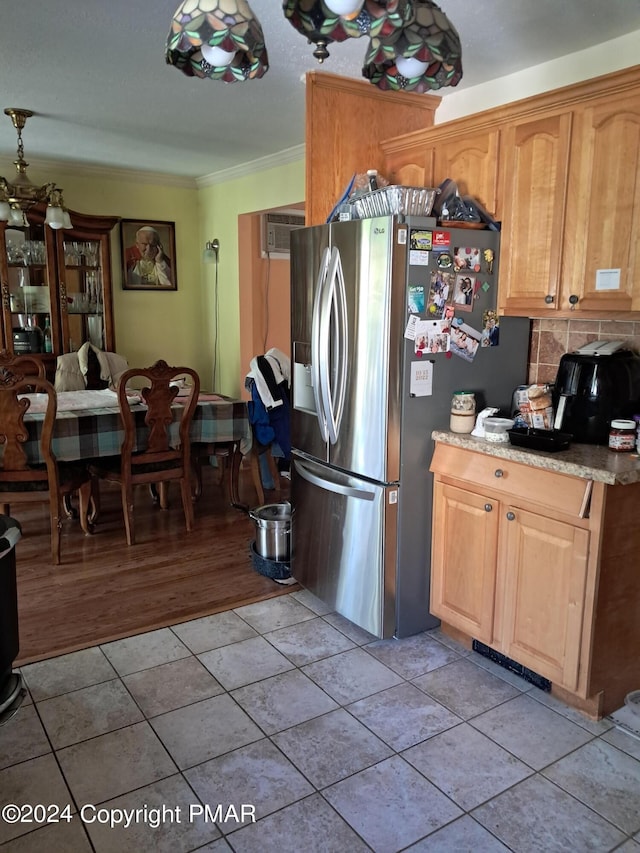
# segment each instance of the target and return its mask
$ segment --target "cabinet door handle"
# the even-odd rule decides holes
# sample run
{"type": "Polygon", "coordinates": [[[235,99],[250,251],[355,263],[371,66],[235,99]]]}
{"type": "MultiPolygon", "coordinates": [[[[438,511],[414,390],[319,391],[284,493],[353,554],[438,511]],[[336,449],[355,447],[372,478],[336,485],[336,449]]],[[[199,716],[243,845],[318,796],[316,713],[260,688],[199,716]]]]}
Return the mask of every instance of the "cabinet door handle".
{"type": "Polygon", "coordinates": [[[503,477],[504,473],[502,469],[496,469],[494,473],[495,477],[499,478],[503,477]]]}
{"type": "Polygon", "coordinates": [[[515,513],[514,513],[511,511],[510,511],[506,513],[506,518],[510,521],[511,521],[515,520],[515,513]]]}
{"type": "Polygon", "coordinates": [[[492,510],[492,506],[490,503],[486,503],[484,506],[485,511],[487,512],[491,512],[492,510]]]}
{"type": "Polygon", "coordinates": [[[546,296],[544,300],[546,304],[553,304],[554,300],[554,296],[550,294],[546,296]]]}

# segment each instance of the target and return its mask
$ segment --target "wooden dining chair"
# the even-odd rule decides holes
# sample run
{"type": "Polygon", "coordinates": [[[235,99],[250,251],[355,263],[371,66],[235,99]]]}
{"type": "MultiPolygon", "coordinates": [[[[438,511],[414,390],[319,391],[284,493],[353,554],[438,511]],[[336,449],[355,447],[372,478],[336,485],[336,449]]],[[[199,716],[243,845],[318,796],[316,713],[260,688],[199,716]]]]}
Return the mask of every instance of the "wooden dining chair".
{"type": "Polygon", "coordinates": [[[10,515],[12,505],[48,501],[50,510],[52,560],[55,565],[60,564],[60,539],[62,503],[64,498],[78,491],[80,522],[85,533],[91,532],[88,520],[91,497],[91,478],[86,466],[80,463],[58,462],[52,450],[52,438],[57,409],[57,398],[53,385],[41,377],[13,373],[6,367],[0,367],[0,503],[5,514],[10,515]],[[44,409],[40,454],[45,463],[30,464],[25,448],[28,437],[28,428],[23,419],[31,406],[31,401],[25,395],[33,392],[40,395],[44,409]]]}
{"type": "MultiPolygon", "coordinates": [[[[193,496],[195,501],[201,497],[203,485],[203,468],[211,463],[211,459],[215,458],[217,467],[220,472],[220,483],[224,484],[227,498],[231,506],[248,510],[248,506],[240,501],[239,488],[240,467],[242,458],[234,441],[213,443],[192,443],[191,450],[193,479],[194,477],[193,496]]],[[[260,457],[264,452],[274,484],[274,490],[279,493],[281,489],[281,482],[279,470],[269,447],[264,447],[258,444],[254,433],[251,449],[245,458],[248,462],[257,499],[257,506],[266,503],[260,468],[260,457]]]]}
{"type": "Polygon", "coordinates": [[[117,391],[119,408],[124,430],[124,438],[120,457],[103,457],[88,467],[93,477],[120,485],[127,543],[131,545],[135,544],[134,520],[134,487],[143,484],[149,487],[159,486],[161,506],[166,507],[166,487],[170,481],[179,481],[187,532],[193,528],[193,509],[190,482],[190,427],[198,399],[200,384],[198,373],[190,368],[170,366],[161,359],[149,368],[132,368],[124,372],[120,378],[117,391]],[[127,392],[127,385],[138,389],[143,402],[147,407],[145,422],[146,429],[141,433],[136,428],[136,423],[127,392]],[[179,414],[179,446],[171,447],[169,428],[177,411],[179,414]],[[175,382],[182,377],[189,377],[189,393],[178,398],[179,387],[175,382]],[[176,401],[181,405],[176,410],[176,401]]]}
{"type": "Polygon", "coordinates": [[[271,452],[270,446],[264,446],[259,443],[256,438],[255,431],[252,426],[253,443],[249,456],[249,462],[252,478],[258,501],[258,505],[264,504],[265,499],[260,462],[260,457],[264,455],[274,484],[274,490],[279,493],[281,489],[281,485],[280,476],[276,462],[271,452]]]}
{"type": "Polygon", "coordinates": [[[235,442],[224,442],[208,443],[196,442],[191,444],[191,458],[193,481],[193,501],[198,500],[202,496],[203,482],[203,469],[211,464],[211,459],[215,458],[216,466],[220,476],[219,483],[224,485],[227,499],[230,504],[238,503],[237,475],[234,480],[234,464],[235,442]]]}
{"type": "Polygon", "coordinates": [[[17,376],[35,376],[46,379],[46,371],[44,361],[32,355],[26,354],[21,354],[17,355],[4,349],[0,351],[0,368],[6,368],[17,376]]]}

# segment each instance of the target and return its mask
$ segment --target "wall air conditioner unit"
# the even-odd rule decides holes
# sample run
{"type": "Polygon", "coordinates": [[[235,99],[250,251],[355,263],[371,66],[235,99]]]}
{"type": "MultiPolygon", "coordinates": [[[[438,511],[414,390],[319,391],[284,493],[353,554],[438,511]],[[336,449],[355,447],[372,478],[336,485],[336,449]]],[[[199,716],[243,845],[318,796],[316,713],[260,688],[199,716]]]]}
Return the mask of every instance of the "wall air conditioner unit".
{"type": "Polygon", "coordinates": [[[263,258],[290,258],[290,236],[292,231],[305,225],[305,218],[303,213],[295,211],[288,211],[266,213],[262,215],[261,232],[261,254],[263,258]]]}

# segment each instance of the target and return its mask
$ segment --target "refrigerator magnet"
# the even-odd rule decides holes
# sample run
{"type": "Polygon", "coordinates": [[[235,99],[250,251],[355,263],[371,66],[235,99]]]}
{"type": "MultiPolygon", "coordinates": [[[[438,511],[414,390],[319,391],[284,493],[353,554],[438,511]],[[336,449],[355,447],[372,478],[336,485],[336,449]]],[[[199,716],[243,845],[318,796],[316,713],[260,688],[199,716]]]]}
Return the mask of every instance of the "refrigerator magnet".
{"type": "Polygon", "coordinates": [[[423,285],[409,285],[408,292],[408,309],[410,313],[417,314],[423,313],[425,310],[425,289],[423,285]]]}
{"type": "Polygon", "coordinates": [[[473,310],[473,299],[476,289],[476,280],[475,276],[460,273],[456,275],[453,294],[453,303],[456,310],[469,312],[473,310]]]}
{"type": "Polygon", "coordinates": [[[448,352],[450,345],[449,327],[445,328],[445,320],[420,320],[416,325],[415,352],[418,356],[428,355],[448,352]]]}
{"type": "Polygon", "coordinates": [[[429,252],[422,250],[410,249],[409,254],[409,266],[429,266],[429,252]]]}
{"type": "Polygon", "coordinates": [[[413,229],[410,232],[410,250],[430,251],[432,248],[432,232],[430,231],[413,229]]]}
{"type": "Polygon", "coordinates": [[[426,334],[420,333],[416,333],[414,344],[414,349],[415,353],[418,357],[422,357],[423,354],[427,348],[427,338],[426,334]]]}
{"type": "Polygon", "coordinates": [[[430,276],[430,287],[428,301],[429,306],[428,309],[430,315],[435,319],[441,319],[444,314],[444,310],[453,293],[454,277],[452,273],[443,272],[438,270],[433,270],[430,276]]]}
{"type": "Polygon", "coordinates": [[[433,232],[433,248],[449,248],[451,241],[450,232],[441,230],[437,230],[433,232]]]}
{"type": "Polygon", "coordinates": [[[454,320],[454,312],[455,310],[453,304],[449,304],[445,306],[443,315],[442,322],[443,331],[448,331],[451,325],[454,320]]]}
{"type": "Polygon", "coordinates": [[[494,252],[492,248],[488,248],[483,250],[483,260],[484,272],[490,275],[493,274],[494,256],[494,252]]]}
{"type": "Polygon", "coordinates": [[[453,265],[453,260],[452,256],[449,252],[445,251],[441,251],[436,254],[436,261],[438,269],[445,270],[450,269],[453,265]]]}
{"type": "Polygon", "coordinates": [[[457,270],[470,270],[477,273],[481,271],[481,250],[476,247],[456,247],[454,251],[454,265],[457,270]]]}
{"type": "Polygon", "coordinates": [[[485,310],[483,313],[483,327],[480,343],[481,347],[491,347],[499,345],[499,322],[497,313],[493,310],[485,310]]]}
{"type": "Polygon", "coordinates": [[[451,338],[450,351],[455,355],[460,357],[469,363],[473,361],[480,345],[481,334],[476,330],[466,324],[452,326],[451,331],[451,338]]]}

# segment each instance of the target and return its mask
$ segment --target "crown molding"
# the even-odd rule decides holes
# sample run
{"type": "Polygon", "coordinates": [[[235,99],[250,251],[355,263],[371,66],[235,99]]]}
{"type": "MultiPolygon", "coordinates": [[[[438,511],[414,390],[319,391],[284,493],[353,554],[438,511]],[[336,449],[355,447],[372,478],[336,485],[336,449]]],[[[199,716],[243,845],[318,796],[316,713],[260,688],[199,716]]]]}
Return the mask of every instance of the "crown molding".
{"type": "MultiPolygon", "coordinates": [[[[197,189],[196,178],[163,173],[89,164],[67,161],[29,157],[29,171],[38,173],[63,172],[78,177],[124,180],[130,182],[170,186],[188,189],[197,189]]],[[[7,156],[7,162],[11,159],[7,156]]]]}
{"type": "Polygon", "coordinates": [[[268,169],[285,165],[303,160],[305,156],[305,145],[301,144],[261,158],[232,167],[195,178],[164,173],[121,168],[48,159],[29,158],[29,167],[32,171],[44,174],[57,172],[72,173],[74,177],[96,178],[168,186],[187,189],[198,189],[236,179],[268,169]]]}
{"type": "Polygon", "coordinates": [[[267,156],[197,178],[196,182],[198,189],[222,183],[272,168],[287,165],[304,159],[306,151],[305,145],[301,144],[267,156]]]}

